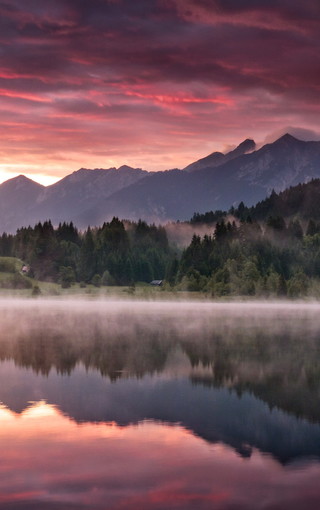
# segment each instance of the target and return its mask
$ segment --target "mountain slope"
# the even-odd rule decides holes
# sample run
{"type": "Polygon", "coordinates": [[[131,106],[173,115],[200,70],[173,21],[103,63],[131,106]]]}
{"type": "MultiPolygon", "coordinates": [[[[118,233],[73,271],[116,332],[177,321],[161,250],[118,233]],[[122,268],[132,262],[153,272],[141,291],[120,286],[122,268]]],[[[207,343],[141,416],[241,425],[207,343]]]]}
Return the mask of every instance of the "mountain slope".
{"type": "Polygon", "coordinates": [[[219,166],[203,168],[193,172],[177,171],[160,172],[149,175],[135,184],[125,188],[114,194],[106,201],[101,201],[94,210],[87,211],[93,224],[100,222],[114,214],[127,218],[137,219],[141,217],[146,219],[162,221],[174,219],[184,220],[190,218],[195,211],[200,212],[218,209],[228,209],[231,205],[244,201],[247,205],[251,205],[264,198],[274,189],[280,191],[299,182],[306,182],[315,177],[320,177],[320,142],[308,142],[300,141],[289,135],[285,135],[274,143],[269,144],[254,152],[241,155],[230,161],[219,166]]]}
{"type": "Polygon", "coordinates": [[[56,183],[46,188],[22,176],[10,180],[0,186],[0,231],[14,232],[19,226],[25,226],[50,218],[55,225],[63,221],[72,221],[80,228],[100,224],[116,215],[122,218],[136,220],[140,218],[150,221],[187,220],[196,212],[202,213],[211,210],[221,209],[226,210],[242,201],[250,206],[265,198],[273,190],[280,191],[297,184],[307,182],[314,178],[320,178],[320,142],[310,142],[300,141],[288,134],[252,153],[254,141],[246,140],[233,151],[221,157],[211,155],[196,163],[191,172],[192,163],[184,170],[170,170],[162,172],[149,172],[124,166],[119,168],[87,170],[81,169],[56,183]],[[218,164],[218,159],[224,162],[218,164]]]}
{"type": "Polygon", "coordinates": [[[238,181],[244,180],[249,183],[263,188],[269,193],[273,188],[277,191],[282,190],[292,185],[307,181],[314,177],[320,177],[320,142],[309,142],[301,141],[288,134],[286,134],[271,144],[267,144],[259,150],[237,160],[232,161],[228,168],[232,171],[238,181]]]}
{"type": "Polygon", "coordinates": [[[315,179],[307,183],[294,186],[287,189],[279,193],[273,193],[266,199],[257,203],[254,207],[245,209],[243,212],[245,216],[250,215],[253,220],[267,220],[269,216],[281,216],[285,218],[298,217],[301,219],[307,219],[320,220],[320,179],[315,179]]]}
{"type": "Polygon", "coordinates": [[[12,225],[15,229],[24,224],[23,219],[32,216],[32,210],[36,201],[45,187],[22,175],[20,175],[4,182],[0,186],[0,224],[1,230],[9,232],[13,231],[12,225]]]}
{"type": "MultiPolygon", "coordinates": [[[[71,174],[54,184],[45,188],[38,198],[33,211],[35,215],[52,219],[53,223],[58,223],[65,220],[76,220],[86,210],[94,207],[99,200],[105,199],[122,188],[137,182],[149,173],[147,171],[126,166],[123,166],[118,169],[113,168],[109,169],[81,169],[71,174]]],[[[84,218],[84,227],[87,223],[84,218]]]]}
{"type": "MultiPolygon", "coordinates": [[[[0,231],[13,232],[21,226],[27,226],[50,218],[54,224],[64,221],[76,220],[82,212],[93,207],[100,199],[104,199],[120,189],[138,181],[145,176],[148,172],[122,165],[119,169],[112,168],[108,169],[81,169],[67,176],[51,186],[45,187],[23,176],[16,177],[5,182],[0,185],[0,231]]],[[[88,226],[85,220],[83,226],[88,226]]]]}
{"type": "Polygon", "coordinates": [[[313,179],[307,183],[301,184],[288,188],[281,192],[277,193],[273,191],[270,196],[260,201],[252,207],[248,207],[241,202],[237,208],[226,211],[208,211],[203,214],[196,213],[191,220],[192,224],[198,223],[203,224],[213,224],[225,217],[231,214],[241,219],[247,220],[249,216],[252,220],[262,221],[266,222],[270,216],[275,217],[283,217],[287,222],[291,219],[310,220],[320,221],[320,179],[313,179]]]}

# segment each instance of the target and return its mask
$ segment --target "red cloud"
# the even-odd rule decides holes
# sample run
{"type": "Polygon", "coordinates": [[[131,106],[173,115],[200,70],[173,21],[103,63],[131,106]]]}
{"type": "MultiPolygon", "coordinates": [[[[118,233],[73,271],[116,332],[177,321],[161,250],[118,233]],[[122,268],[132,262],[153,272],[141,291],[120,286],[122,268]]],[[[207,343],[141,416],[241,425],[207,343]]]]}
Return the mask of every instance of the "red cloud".
{"type": "Polygon", "coordinates": [[[144,99],[150,99],[157,103],[172,104],[176,104],[183,103],[187,104],[196,103],[194,104],[208,103],[228,105],[233,105],[234,101],[230,98],[224,97],[217,97],[213,98],[211,97],[205,98],[197,97],[193,97],[185,95],[179,95],[175,96],[163,94],[150,94],[129,90],[124,93],[128,96],[132,96],[144,99]]]}
{"type": "Polygon", "coordinates": [[[50,166],[62,156],[67,163],[63,173],[69,173],[76,166],[105,166],[127,162],[150,169],[164,169],[168,167],[182,167],[194,160],[228,144],[235,144],[249,136],[262,140],[271,132],[289,125],[318,131],[320,82],[319,1],[311,0],[302,3],[297,0],[263,0],[259,2],[231,0],[149,0],[133,1],[64,0],[48,3],[33,1],[11,0],[0,5],[0,37],[2,44],[0,79],[0,116],[2,123],[0,153],[5,160],[22,168],[25,160],[44,170],[48,164],[45,154],[51,154],[50,166]],[[25,125],[30,125],[34,137],[26,133],[25,125]],[[10,136],[5,128],[12,125],[10,136]],[[12,134],[13,128],[15,139],[14,152],[12,134]]]}
{"type": "Polygon", "coordinates": [[[52,101],[51,99],[38,95],[26,92],[17,92],[10,90],[0,89],[0,96],[2,96],[12,98],[22,99],[35,102],[46,103],[51,103],[52,101]]]}

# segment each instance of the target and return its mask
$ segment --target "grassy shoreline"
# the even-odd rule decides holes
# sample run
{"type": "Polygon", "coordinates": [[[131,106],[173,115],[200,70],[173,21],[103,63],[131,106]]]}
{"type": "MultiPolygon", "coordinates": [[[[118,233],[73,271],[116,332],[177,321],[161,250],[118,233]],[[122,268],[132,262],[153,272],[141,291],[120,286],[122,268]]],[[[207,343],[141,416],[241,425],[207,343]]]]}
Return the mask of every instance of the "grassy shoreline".
{"type": "Polygon", "coordinates": [[[297,298],[293,298],[273,296],[245,296],[239,295],[229,296],[213,296],[209,293],[198,291],[171,290],[156,288],[146,285],[138,285],[134,287],[124,286],[96,287],[90,284],[83,288],[78,284],[74,284],[70,287],[66,289],[62,288],[59,284],[48,282],[44,282],[33,280],[33,287],[28,289],[0,289],[0,299],[12,298],[33,299],[85,299],[90,300],[92,299],[153,301],[187,301],[228,303],[241,302],[294,302],[320,302],[319,297],[308,295],[297,298]],[[38,295],[33,295],[33,290],[36,285],[40,290],[38,295]]]}

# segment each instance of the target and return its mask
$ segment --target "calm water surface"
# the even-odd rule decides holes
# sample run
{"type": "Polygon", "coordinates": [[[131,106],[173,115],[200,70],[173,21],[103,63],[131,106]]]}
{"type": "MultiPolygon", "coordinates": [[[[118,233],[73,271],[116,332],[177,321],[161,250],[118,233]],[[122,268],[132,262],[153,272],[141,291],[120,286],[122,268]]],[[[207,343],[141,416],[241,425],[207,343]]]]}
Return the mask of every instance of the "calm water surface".
{"type": "Polygon", "coordinates": [[[222,509],[269,509],[320,509],[320,304],[239,304],[67,301],[0,301],[0,509],[78,509],[118,510],[149,509],[222,509]]]}

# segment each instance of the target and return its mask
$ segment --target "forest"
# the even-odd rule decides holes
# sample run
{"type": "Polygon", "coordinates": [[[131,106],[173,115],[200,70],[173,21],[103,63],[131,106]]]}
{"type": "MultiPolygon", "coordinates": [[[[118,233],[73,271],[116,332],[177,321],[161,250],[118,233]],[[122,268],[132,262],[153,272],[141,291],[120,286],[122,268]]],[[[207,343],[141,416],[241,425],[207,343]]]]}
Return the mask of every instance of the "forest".
{"type": "MultiPolygon", "coordinates": [[[[72,223],[62,223],[55,229],[49,220],[32,227],[20,228],[15,235],[1,234],[0,239],[0,257],[17,257],[30,267],[29,275],[38,280],[57,282],[66,288],[77,282],[84,286],[90,283],[96,286],[133,285],[138,282],[149,283],[153,280],[163,280],[163,288],[176,291],[203,292],[213,297],[230,296],[291,297],[311,296],[320,297],[320,216],[319,212],[320,180],[314,180],[309,183],[296,186],[278,194],[273,191],[267,199],[250,208],[241,203],[227,211],[211,211],[204,214],[195,214],[188,224],[207,224],[208,234],[201,236],[194,234],[190,244],[183,249],[169,244],[165,226],[148,225],[145,221],[129,222],[114,218],[100,227],[90,228],[81,233],[72,223]]],[[[17,281],[17,286],[22,285],[21,280],[17,281]]]]}
{"type": "Polygon", "coordinates": [[[202,238],[194,234],[191,244],[184,250],[179,265],[177,280],[189,290],[205,290],[216,296],[235,296],[239,295],[269,297],[300,297],[308,295],[320,296],[320,225],[311,219],[304,230],[298,219],[290,220],[288,225],[281,216],[270,216],[265,223],[254,222],[249,218],[245,221],[239,221],[227,222],[223,219],[216,223],[214,235],[210,236],[206,235],[202,238]]]}
{"type": "Polygon", "coordinates": [[[65,289],[77,281],[84,284],[91,283],[96,286],[105,285],[130,285],[137,281],[149,282],[155,279],[163,279],[167,269],[174,258],[174,252],[169,246],[165,229],[161,226],[149,225],[142,221],[134,223],[120,221],[118,217],[98,228],[90,228],[80,233],[73,223],[61,223],[55,230],[50,221],[36,224],[34,228],[30,227],[18,229],[15,235],[2,234],[0,238],[0,256],[5,257],[17,257],[30,266],[30,271],[29,275],[39,280],[59,282],[65,289]]]}
{"type": "Polygon", "coordinates": [[[269,216],[281,216],[285,218],[290,218],[295,217],[301,220],[307,220],[312,219],[318,221],[320,220],[320,179],[313,179],[307,183],[300,184],[288,188],[281,192],[276,193],[273,189],[269,196],[252,207],[248,207],[242,202],[236,207],[232,207],[227,211],[210,211],[203,214],[195,213],[191,219],[191,224],[202,223],[213,223],[218,221],[229,214],[239,219],[244,220],[248,218],[258,221],[266,221],[269,216]]]}

